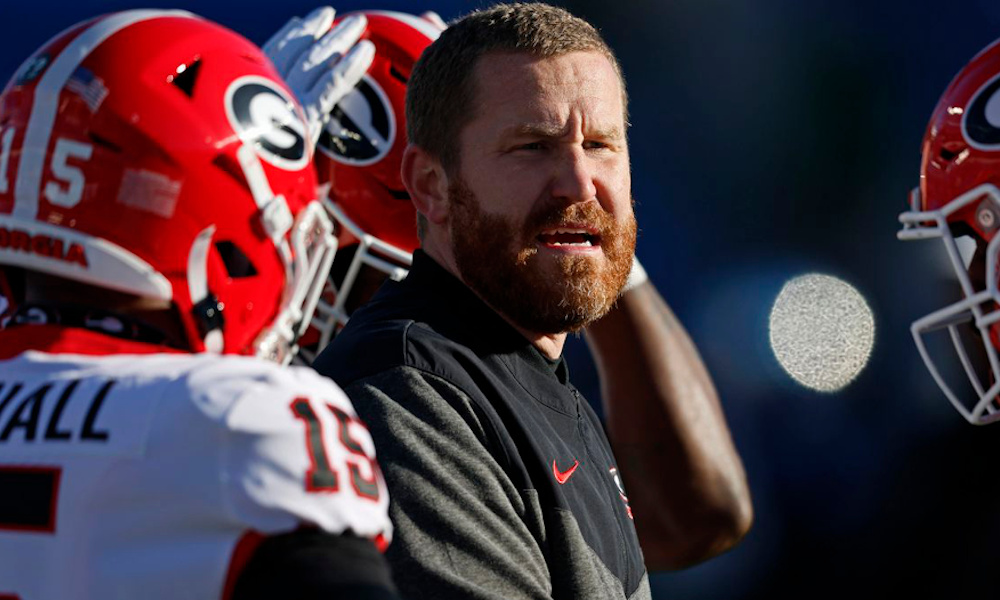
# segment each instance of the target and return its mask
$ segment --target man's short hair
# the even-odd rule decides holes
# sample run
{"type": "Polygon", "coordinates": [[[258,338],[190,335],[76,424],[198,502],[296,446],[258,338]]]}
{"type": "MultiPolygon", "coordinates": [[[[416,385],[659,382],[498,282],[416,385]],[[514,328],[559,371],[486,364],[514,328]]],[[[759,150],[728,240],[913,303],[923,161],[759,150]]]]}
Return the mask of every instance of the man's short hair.
{"type": "Polygon", "coordinates": [[[608,58],[621,82],[623,104],[627,107],[624,79],[618,62],[611,49],[592,25],[561,8],[539,3],[517,3],[513,4],[499,4],[487,9],[476,11],[451,24],[423,53],[413,70],[406,94],[407,133],[410,141],[439,159],[446,170],[451,171],[459,166],[458,138],[462,128],[476,117],[474,69],[480,57],[491,52],[524,53],[543,58],[554,57],[578,51],[598,51],[608,58]]]}

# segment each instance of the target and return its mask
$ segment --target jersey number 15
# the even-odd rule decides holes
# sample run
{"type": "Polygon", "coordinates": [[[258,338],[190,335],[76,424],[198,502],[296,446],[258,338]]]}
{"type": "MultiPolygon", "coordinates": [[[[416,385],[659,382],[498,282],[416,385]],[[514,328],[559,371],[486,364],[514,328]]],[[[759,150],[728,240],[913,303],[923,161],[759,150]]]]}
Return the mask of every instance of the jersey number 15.
{"type": "MultiPolygon", "coordinates": [[[[337,492],[340,488],[340,478],[329,460],[330,455],[325,446],[322,425],[309,400],[300,396],[291,402],[290,407],[295,417],[303,421],[306,435],[306,445],[312,467],[306,472],[305,485],[308,492],[337,492]]],[[[361,444],[350,435],[349,426],[353,422],[363,427],[357,419],[332,405],[326,404],[338,422],[338,440],[349,452],[347,465],[353,490],[360,498],[377,501],[380,493],[377,477],[377,464],[364,450],[361,444]],[[362,474],[361,463],[367,463],[368,478],[362,474]]]]}

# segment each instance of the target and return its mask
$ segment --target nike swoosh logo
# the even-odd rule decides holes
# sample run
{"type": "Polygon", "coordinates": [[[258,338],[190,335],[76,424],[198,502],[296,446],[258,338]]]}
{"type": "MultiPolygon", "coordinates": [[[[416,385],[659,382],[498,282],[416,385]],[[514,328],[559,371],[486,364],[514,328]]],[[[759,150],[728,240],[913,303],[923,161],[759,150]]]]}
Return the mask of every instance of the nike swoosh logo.
{"type": "Polygon", "coordinates": [[[559,484],[565,484],[567,480],[571,477],[579,465],[579,460],[575,461],[573,466],[564,471],[561,471],[557,468],[555,459],[552,463],[552,468],[555,478],[559,484]]]}

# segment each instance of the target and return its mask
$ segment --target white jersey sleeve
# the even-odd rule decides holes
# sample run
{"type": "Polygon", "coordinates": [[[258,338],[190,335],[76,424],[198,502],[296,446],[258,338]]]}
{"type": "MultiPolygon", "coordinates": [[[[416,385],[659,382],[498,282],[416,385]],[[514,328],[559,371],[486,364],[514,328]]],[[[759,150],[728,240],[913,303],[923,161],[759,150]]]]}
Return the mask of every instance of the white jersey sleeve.
{"type": "Polygon", "coordinates": [[[344,393],[328,379],[307,368],[293,367],[259,372],[251,379],[216,367],[193,374],[190,380],[193,398],[207,414],[218,419],[225,438],[222,472],[226,499],[235,518],[264,533],[289,531],[300,525],[315,526],[333,533],[347,532],[387,542],[392,529],[386,516],[388,497],[376,460],[373,441],[344,393]]]}

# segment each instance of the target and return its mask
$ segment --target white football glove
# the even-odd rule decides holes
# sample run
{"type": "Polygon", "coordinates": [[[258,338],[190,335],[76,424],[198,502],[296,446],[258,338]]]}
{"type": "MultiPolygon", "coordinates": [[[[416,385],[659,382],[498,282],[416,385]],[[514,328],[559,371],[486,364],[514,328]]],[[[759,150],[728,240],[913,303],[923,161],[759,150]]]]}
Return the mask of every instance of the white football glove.
{"type": "Polygon", "coordinates": [[[367,19],[362,15],[348,17],[330,31],[335,15],[334,8],[326,6],[315,9],[303,19],[294,17],[264,44],[263,51],[270,59],[304,108],[313,147],[316,143],[334,106],[356,86],[370,66],[375,54],[375,46],[368,40],[359,40],[367,25],[367,19]]]}
{"type": "Polygon", "coordinates": [[[649,280],[648,275],[636,256],[634,255],[631,269],[627,280],[620,293],[622,295],[649,280]]]}

